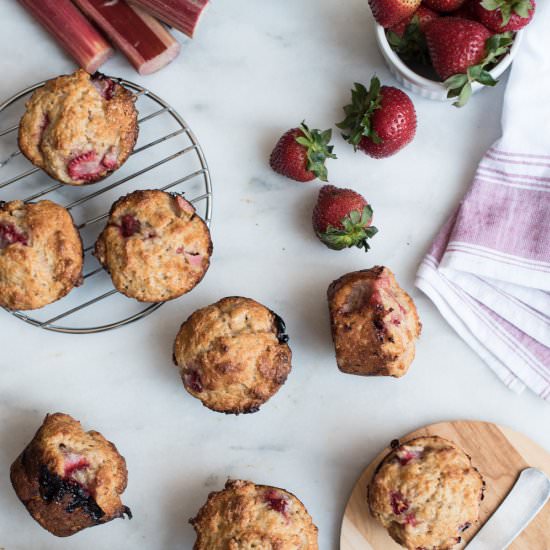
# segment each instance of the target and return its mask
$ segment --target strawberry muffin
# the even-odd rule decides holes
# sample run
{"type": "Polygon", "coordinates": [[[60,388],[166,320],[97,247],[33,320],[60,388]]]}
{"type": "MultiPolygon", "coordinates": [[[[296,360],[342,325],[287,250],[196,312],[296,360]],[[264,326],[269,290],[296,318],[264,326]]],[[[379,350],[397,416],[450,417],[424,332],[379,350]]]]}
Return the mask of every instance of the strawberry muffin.
{"type": "Polygon", "coordinates": [[[209,267],[212,250],[212,243],[207,225],[196,213],[194,206],[181,196],[158,190],[134,191],[120,199],[112,206],[107,224],[95,244],[95,255],[110,274],[115,288],[125,295],[143,302],[161,302],[179,297],[193,289],[202,279],[209,267]]]}
{"type": "Polygon", "coordinates": [[[255,484],[249,481],[229,480],[222,491],[210,493],[207,501],[200,510],[196,518],[189,520],[198,535],[193,550],[275,550],[318,550],[317,529],[303,504],[293,494],[278,488],[255,484]]]}
{"type": "Polygon", "coordinates": [[[113,444],[105,439],[100,433],[93,431],[85,432],[78,421],[66,414],[56,413],[47,415],[42,425],[30,443],[11,466],[11,481],[17,495],[34,519],[44,528],[59,537],[70,536],[83,529],[126,516],[131,517],[130,509],[122,504],[120,496],[125,490],[127,482],[126,462],[113,444]]]}
{"type": "Polygon", "coordinates": [[[63,297],[82,281],[83,250],[80,236],[68,211],[58,204],[46,200],[36,203],[23,203],[22,201],[0,202],[0,306],[13,310],[30,310],[40,308],[63,297]]]}
{"type": "Polygon", "coordinates": [[[133,149],[138,135],[137,112],[135,108],[135,97],[130,91],[112,80],[98,73],[93,76],[80,69],[71,75],[60,76],[47,82],[43,87],[35,91],[26,105],[26,111],[21,120],[19,128],[19,145],[22,153],[36,166],[44,170],[53,178],[65,184],[80,185],[96,182],[118,168],[126,161],[133,149]]]}
{"type": "Polygon", "coordinates": [[[202,401],[203,405],[215,411],[235,414],[256,412],[262,404],[275,394],[284,383],[291,369],[291,355],[284,323],[280,317],[264,306],[252,299],[240,297],[227,297],[214,304],[194,312],[182,325],[175,341],[174,350],[174,362],[179,367],[184,386],[189,393],[202,401]]]}
{"type": "Polygon", "coordinates": [[[361,375],[379,375],[399,377],[406,373],[415,355],[415,342],[420,334],[421,326],[413,300],[397,283],[393,274],[387,267],[377,266],[370,269],[349,273],[341,277],[329,286],[328,295],[333,342],[335,346],[337,363],[340,370],[346,373],[361,375]]]}
{"type": "Polygon", "coordinates": [[[453,443],[437,436],[417,438],[401,445],[398,441],[392,442],[392,449],[377,468],[368,488],[368,500],[371,513],[387,530],[395,541],[410,550],[449,550],[462,541],[461,534],[478,521],[481,501],[484,495],[485,483],[477,469],[472,466],[470,457],[453,443]]]}

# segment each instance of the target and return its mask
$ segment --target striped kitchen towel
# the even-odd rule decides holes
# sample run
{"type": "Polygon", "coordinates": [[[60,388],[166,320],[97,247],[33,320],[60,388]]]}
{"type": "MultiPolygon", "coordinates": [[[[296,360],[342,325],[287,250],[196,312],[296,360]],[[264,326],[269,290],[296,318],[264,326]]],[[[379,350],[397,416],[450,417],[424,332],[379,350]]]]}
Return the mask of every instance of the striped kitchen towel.
{"type": "Polygon", "coordinates": [[[550,34],[546,25],[550,18],[550,2],[537,3],[538,10],[533,21],[525,31],[521,47],[513,66],[505,96],[502,120],[502,138],[492,146],[481,161],[470,189],[452,217],[440,231],[419,268],[416,285],[426,293],[457,332],[497,374],[507,386],[518,392],[528,387],[541,397],[550,401],[550,98],[550,34]]]}

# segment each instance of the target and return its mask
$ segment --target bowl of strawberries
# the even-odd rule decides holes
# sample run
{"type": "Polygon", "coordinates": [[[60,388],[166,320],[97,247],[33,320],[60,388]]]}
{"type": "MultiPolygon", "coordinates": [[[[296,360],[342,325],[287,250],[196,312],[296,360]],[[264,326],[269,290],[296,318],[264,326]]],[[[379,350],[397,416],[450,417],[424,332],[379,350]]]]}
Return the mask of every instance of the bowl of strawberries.
{"type": "Polygon", "coordinates": [[[436,100],[453,101],[454,106],[461,107],[467,103],[472,94],[487,86],[495,86],[499,78],[511,64],[521,42],[522,29],[530,23],[536,11],[536,0],[368,0],[376,22],[376,38],[381,52],[391,72],[404,87],[423,97],[436,100]]]}

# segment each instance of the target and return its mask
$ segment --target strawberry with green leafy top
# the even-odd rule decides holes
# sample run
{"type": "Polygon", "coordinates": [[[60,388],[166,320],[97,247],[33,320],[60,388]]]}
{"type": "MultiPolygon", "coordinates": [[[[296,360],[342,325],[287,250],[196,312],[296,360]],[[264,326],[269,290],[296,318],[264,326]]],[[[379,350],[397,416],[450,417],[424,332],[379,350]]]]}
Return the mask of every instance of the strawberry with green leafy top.
{"type": "Polygon", "coordinates": [[[378,230],[372,224],[373,210],[362,195],[350,189],[338,188],[332,185],[324,185],[321,189],[313,213],[312,219],[314,231],[320,240],[328,247],[335,250],[339,250],[355,246],[368,251],[369,247],[368,239],[374,236],[378,230]]]}
{"type": "Polygon", "coordinates": [[[274,171],[294,180],[304,182],[317,178],[327,182],[327,170],[325,164],[327,158],[338,158],[333,153],[333,146],[329,144],[332,137],[332,130],[320,131],[316,129],[309,129],[304,121],[300,126],[287,131],[279,140],[270,156],[270,165],[274,171]]]}
{"type": "Polygon", "coordinates": [[[344,107],[345,119],[336,126],[348,132],[342,136],[356,149],[360,149],[371,157],[380,158],[391,156],[411,142],[415,135],[417,121],[414,106],[408,95],[395,87],[381,86],[378,77],[372,77],[369,90],[357,82],[351,93],[352,97],[352,103],[344,107]]]}
{"type": "Polygon", "coordinates": [[[481,23],[456,17],[442,17],[428,24],[426,28],[426,36],[431,60],[435,71],[443,81],[448,91],[448,98],[458,98],[454,105],[458,107],[464,106],[472,95],[472,83],[477,82],[487,86],[493,86],[497,84],[487,69],[508,51],[513,41],[513,33],[505,33],[494,35],[481,23]]]}
{"type": "Polygon", "coordinates": [[[536,6],[535,0],[476,0],[474,6],[475,13],[478,20],[492,31],[497,32],[517,31],[525,27],[532,20],[536,6]]]}
{"type": "Polygon", "coordinates": [[[422,0],[369,0],[369,4],[371,8],[374,17],[378,24],[385,28],[390,28],[397,24],[401,21],[409,17],[416,11],[422,0]]]}
{"type": "Polygon", "coordinates": [[[411,17],[404,20],[386,31],[386,35],[389,43],[393,50],[405,61],[417,61],[426,64],[430,61],[424,31],[428,23],[441,16],[438,13],[422,5],[421,5],[411,17]]]}

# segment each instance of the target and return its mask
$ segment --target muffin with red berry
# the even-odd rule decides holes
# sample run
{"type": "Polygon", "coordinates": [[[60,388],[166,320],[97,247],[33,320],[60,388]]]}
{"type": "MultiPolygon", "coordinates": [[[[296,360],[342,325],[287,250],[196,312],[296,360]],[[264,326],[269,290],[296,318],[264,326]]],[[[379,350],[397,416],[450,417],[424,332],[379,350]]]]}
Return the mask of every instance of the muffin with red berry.
{"type": "Polygon", "coordinates": [[[126,515],[131,518],[130,509],[122,504],[120,496],[125,490],[127,482],[127,472],[125,460],[118,452],[115,446],[96,431],[85,432],[78,421],[66,414],[56,413],[47,415],[42,425],[31,441],[11,467],[11,481],[17,495],[34,519],[44,528],[59,537],[70,536],[85,528],[101,524],[126,515]]]}
{"type": "Polygon", "coordinates": [[[328,295],[332,333],[338,367],[345,373],[361,375],[379,375],[399,377],[406,373],[415,356],[415,342],[422,330],[415,305],[410,296],[398,285],[392,272],[387,267],[376,266],[370,269],[349,273],[339,278],[329,286],[328,295]]]}
{"type": "Polygon", "coordinates": [[[26,110],[19,125],[19,145],[22,152],[34,165],[46,171],[53,178],[68,185],[81,185],[98,181],[120,167],[127,159],[133,150],[138,134],[137,112],[135,106],[135,96],[128,90],[113,80],[98,73],[92,76],[80,68],[73,74],[60,76],[47,82],[43,87],[35,91],[26,105],[26,110]]]}
{"type": "Polygon", "coordinates": [[[190,520],[197,534],[194,550],[231,549],[251,550],[256,549],[299,550],[318,550],[317,529],[303,504],[292,494],[282,489],[263,485],[257,485],[249,481],[229,480],[222,491],[211,493],[196,517],[190,520]]]}
{"type": "Polygon", "coordinates": [[[80,236],[68,211],[58,204],[46,200],[36,203],[23,203],[22,201],[0,202],[0,306],[13,310],[31,310],[43,307],[63,297],[82,281],[83,250],[80,236]]]}
{"type": "Polygon", "coordinates": [[[142,190],[132,192],[115,202],[111,209],[106,227],[98,238],[95,247],[95,255],[110,274],[116,289],[127,296],[145,302],[161,302],[176,298],[190,291],[201,281],[209,267],[212,250],[212,243],[207,225],[196,213],[193,205],[179,195],[157,190],[142,190]]]}
{"type": "Polygon", "coordinates": [[[174,362],[179,367],[184,386],[189,393],[200,400],[206,407],[218,412],[237,414],[254,412],[277,392],[284,383],[291,369],[291,355],[284,323],[280,317],[263,305],[251,299],[242,297],[228,297],[194,312],[181,327],[174,344],[174,362]]]}
{"type": "Polygon", "coordinates": [[[449,550],[461,542],[463,533],[478,521],[485,485],[482,476],[472,464],[470,457],[452,442],[437,436],[416,438],[401,445],[398,441],[392,442],[392,449],[377,468],[368,488],[368,500],[371,513],[388,531],[391,537],[398,543],[411,550],[427,549],[449,550]]]}

